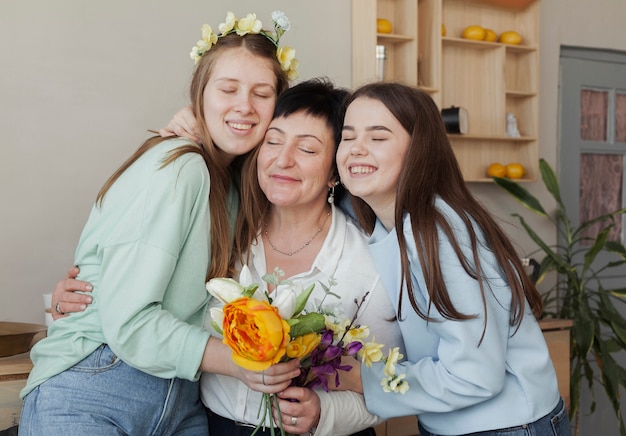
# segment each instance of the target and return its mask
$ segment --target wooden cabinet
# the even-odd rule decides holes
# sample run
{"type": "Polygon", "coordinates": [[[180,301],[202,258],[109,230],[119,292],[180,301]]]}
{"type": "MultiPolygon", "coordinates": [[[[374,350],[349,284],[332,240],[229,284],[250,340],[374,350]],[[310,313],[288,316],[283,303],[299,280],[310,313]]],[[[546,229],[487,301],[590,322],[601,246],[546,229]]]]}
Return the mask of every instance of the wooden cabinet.
{"type": "Polygon", "coordinates": [[[523,181],[537,180],[538,172],[538,81],[539,7],[538,0],[521,10],[491,5],[480,1],[454,0],[352,0],[353,53],[352,76],[354,87],[377,80],[376,45],[384,45],[386,53],[384,80],[398,81],[421,88],[430,94],[441,109],[453,106],[467,109],[469,117],[469,129],[465,135],[449,135],[466,181],[477,182],[492,181],[486,175],[486,169],[491,162],[520,163],[527,169],[523,181]],[[477,25],[491,29],[498,35],[506,31],[515,30],[524,38],[519,46],[460,38],[463,29],[470,25],[477,25]],[[506,135],[507,113],[514,114],[521,137],[515,138],[506,135]],[[376,18],[385,18],[392,22],[393,29],[391,34],[376,34],[376,18]],[[446,30],[445,36],[441,32],[444,25],[446,30]]]}

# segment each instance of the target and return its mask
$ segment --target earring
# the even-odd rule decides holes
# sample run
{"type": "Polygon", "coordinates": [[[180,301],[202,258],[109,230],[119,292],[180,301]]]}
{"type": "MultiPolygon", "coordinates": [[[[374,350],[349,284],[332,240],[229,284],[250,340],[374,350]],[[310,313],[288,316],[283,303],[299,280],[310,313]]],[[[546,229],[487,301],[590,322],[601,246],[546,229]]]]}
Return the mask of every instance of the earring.
{"type": "Polygon", "coordinates": [[[328,198],[328,203],[333,204],[334,202],[335,191],[335,187],[340,184],[340,182],[338,179],[337,182],[336,180],[330,190],[328,198]]]}

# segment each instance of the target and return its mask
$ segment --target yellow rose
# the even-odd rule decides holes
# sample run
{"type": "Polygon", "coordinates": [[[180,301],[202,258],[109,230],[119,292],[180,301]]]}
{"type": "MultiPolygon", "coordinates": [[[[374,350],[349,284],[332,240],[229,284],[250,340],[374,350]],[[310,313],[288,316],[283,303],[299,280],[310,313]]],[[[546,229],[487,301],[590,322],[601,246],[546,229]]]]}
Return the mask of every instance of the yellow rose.
{"type": "Polygon", "coordinates": [[[286,353],[288,357],[292,359],[306,357],[318,346],[321,341],[321,335],[316,333],[310,333],[294,338],[287,346],[286,353]]]}
{"type": "Polygon", "coordinates": [[[277,309],[265,301],[261,301],[249,298],[240,298],[224,306],[223,337],[223,342],[229,346],[233,352],[233,361],[238,365],[248,370],[261,371],[280,361],[285,354],[287,345],[290,339],[289,335],[290,327],[279,315],[277,309]]]}

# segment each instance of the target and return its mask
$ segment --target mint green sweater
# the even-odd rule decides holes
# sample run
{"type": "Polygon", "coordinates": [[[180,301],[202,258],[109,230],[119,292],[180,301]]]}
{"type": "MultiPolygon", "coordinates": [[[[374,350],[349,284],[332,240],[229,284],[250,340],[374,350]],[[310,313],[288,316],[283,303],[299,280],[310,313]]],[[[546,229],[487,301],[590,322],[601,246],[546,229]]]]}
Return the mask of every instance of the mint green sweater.
{"type": "MultiPolygon", "coordinates": [[[[124,362],[149,374],[163,378],[198,379],[201,360],[210,334],[202,328],[209,296],[205,288],[205,278],[210,258],[209,173],[202,156],[189,152],[160,170],[160,165],[169,151],[186,143],[182,138],[162,142],[146,153],[119,178],[105,196],[102,206],[94,206],[76,249],[75,262],[81,269],[79,279],[92,283],[94,301],[86,310],[55,321],[48,330],[48,335],[30,351],[34,366],[26,386],[21,393],[22,397],[49,378],[75,365],[102,344],[107,344],[124,362]]],[[[228,201],[232,230],[238,201],[232,190],[228,201]]]]}

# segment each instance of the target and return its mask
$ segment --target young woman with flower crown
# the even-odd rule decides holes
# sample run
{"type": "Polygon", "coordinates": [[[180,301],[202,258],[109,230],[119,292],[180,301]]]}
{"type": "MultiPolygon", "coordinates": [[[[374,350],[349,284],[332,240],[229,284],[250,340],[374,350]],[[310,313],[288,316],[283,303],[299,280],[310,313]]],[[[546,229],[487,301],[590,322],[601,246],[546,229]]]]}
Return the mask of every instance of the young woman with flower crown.
{"type": "MultiPolygon", "coordinates": [[[[30,354],[35,366],[21,395],[25,398],[19,427],[21,435],[207,434],[207,420],[199,396],[198,379],[201,371],[219,370],[241,378],[251,386],[273,392],[288,385],[290,377],[274,376],[270,370],[265,376],[228,364],[229,350],[202,327],[209,299],[205,287],[206,279],[228,274],[232,231],[238,206],[237,177],[242,155],[249,153],[262,139],[272,116],[276,98],[288,85],[287,71],[293,74],[292,63],[283,57],[287,51],[277,45],[284,28],[276,24],[276,33],[264,31],[253,14],[237,22],[230,14],[218,37],[207,26],[203,28],[203,37],[191,54],[198,61],[190,86],[192,110],[199,121],[199,144],[183,139],[150,138],[110,177],[101,190],[79,241],[75,262],[80,268],[80,278],[93,284],[94,302],[85,311],[56,321],[30,354]],[[262,381],[276,384],[267,387],[262,381]]],[[[292,377],[300,372],[292,366],[292,377]]]]}
{"type": "Polygon", "coordinates": [[[373,83],[356,90],[348,105],[337,162],[342,183],[356,199],[352,204],[361,225],[371,235],[369,246],[394,305],[405,342],[407,361],[396,365],[397,378],[381,385],[387,366],[380,364],[357,367],[348,372],[340,372],[341,388],[363,392],[369,410],[383,417],[418,415],[420,435],[570,435],[569,420],[558,389],[556,376],[544,338],[534,315],[541,312],[541,296],[524,271],[512,244],[487,211],[475,200],[465,184],[445,130],[439,110],[428,94],[414,88],[392,83],[373,83]],[[398,383],[407,384],[408,389],[403,396],[384,392],[398,383]]]}

